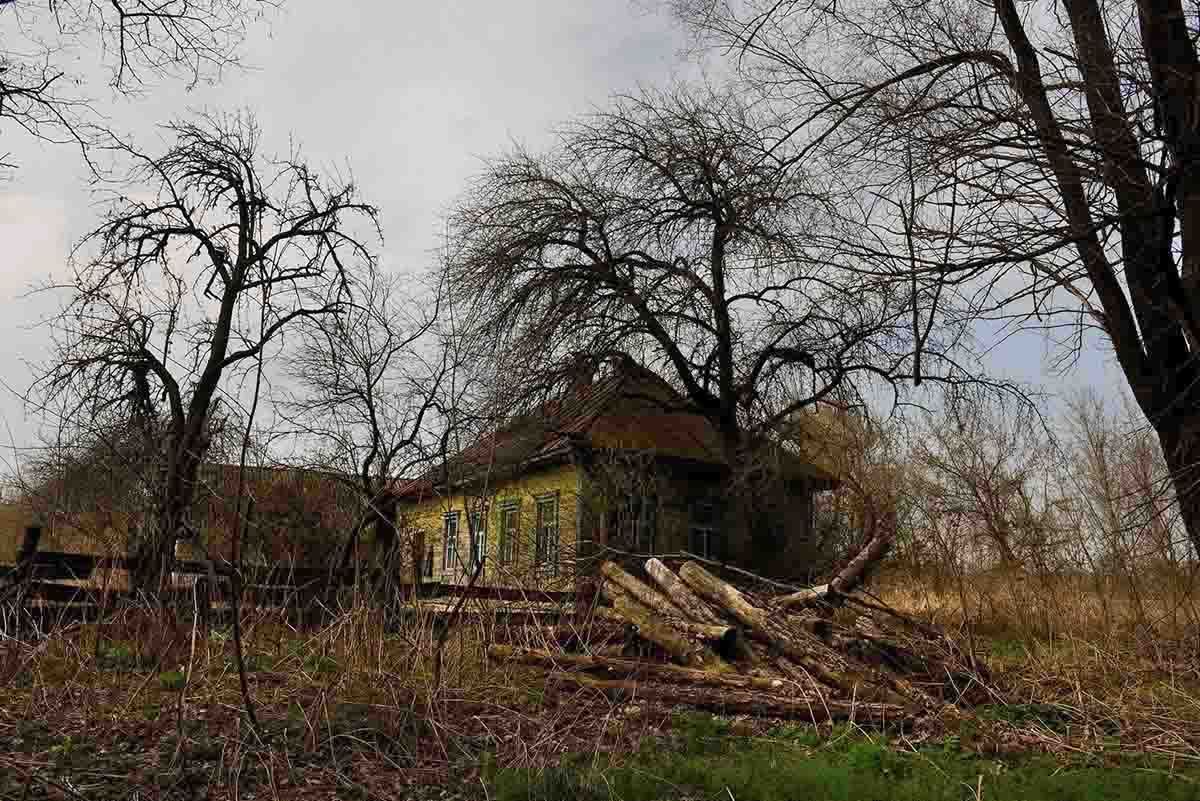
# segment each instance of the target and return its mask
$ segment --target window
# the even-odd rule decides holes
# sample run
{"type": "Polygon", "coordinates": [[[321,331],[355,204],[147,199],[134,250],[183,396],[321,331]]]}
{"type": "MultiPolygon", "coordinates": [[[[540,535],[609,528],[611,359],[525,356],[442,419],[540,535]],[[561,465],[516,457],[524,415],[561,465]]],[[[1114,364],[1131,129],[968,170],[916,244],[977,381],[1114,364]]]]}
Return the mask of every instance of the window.
{"type": "Polygon", "coordinates": [[[559,500],[557,495],[538,498],[536,506],[536,524],[535,565],[540,568],[557,575],[558,567],[558,524],[559,500]]]}
{"type": "Polygon", "coordinates": [[[458,551],[459,511],[445,513],[444,519],[443,542],[443,570],[451,570],[459,564],[458,551]]]}
{"type": "Polygon", "coordinates": [[[654,496],[632,495],[621,502],[615,512],[614,519],[615,536],[610,535],[610,539],[639,554],[656,554],[656,531],[657,527],[656,512],[657,503],[654,496]]]}
{"type": "Polygon", "coordinates": [[[723,558],[723,550],[721,538],[721,507],[712,501],[702,501],[693,504],[689,534],[689,552],[704,558],[719,559],[723,558]]]}
{"type": "Polygon", "coordinates": [[[473,573],[476,569],[485,559],[487,548],[487,517],[485,508],[478,508],[470,514],[470,528],[469,533],[470,545],[468,571],[473,573]]]}
{"type": "Polygon", "coordinates": [[[499,560],[501,564],[509,565],[516,562],[520,523],[520,508],[518,502],[508,502],[500,507],[499,520],[499,560]]]}

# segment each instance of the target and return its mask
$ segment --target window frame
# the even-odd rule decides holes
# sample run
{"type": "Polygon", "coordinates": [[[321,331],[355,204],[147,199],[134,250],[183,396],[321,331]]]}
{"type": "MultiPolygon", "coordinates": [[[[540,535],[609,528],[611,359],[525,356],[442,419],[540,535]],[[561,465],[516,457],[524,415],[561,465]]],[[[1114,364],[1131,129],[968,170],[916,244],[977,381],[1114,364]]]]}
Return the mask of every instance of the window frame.
{"type": "Polygon", "coordinates": [[[468,560],[466,568],[467,572],[473,574],[480,563],[486,560],[488,528],[488,517],[486,505],[481,504],[479,508],[469,513],[467,517],[468,523],[468,560]]]}
{"type": "Polygon", "coordinates": [[[657,554],[657,498],[654,494],[642,493],[635,496],[631,501],[631,506],[636,513],[632,518],[634,527],[633,540],[638,553],[649,555],[657,554]]]}
{"type": "Polygon", "coordinates": [[[461,561],[458,546],[461,512],[460,510],[451,510],[444,513],[443,518],[443,538],[442,569],[443,573],[454,571],[461,566],[461,561]],[[451,540],[450,533],[450,525],[453,520],[454,535],[451,540]]]}
{"type": "Polygon", "coordinates": [[[521,516],[521,503],[519,499],[502,501],[498,506],[498,563],[507,566],[516,564],[519,548],[521,516]],[[511,516],[512,527],[506,525],[506,519],[511,516]]]}
{"type": "Polygon", "coordinates": [[[722,560],[724,528],[721,524],[723,520],[723,505],[718,501],[708,498],[693,501],[690,505],[688,532],[688,551],[701,558],[722,560]],[[708,510],[707,522],[700,522],[698,512],[702,508],[708,510]],[[705,547],[699,549],[695,548],[697,536],[702,538],[705,547]]]}
{"type": "Polygon", "coordinates": [[[535,496],[535,537],[534,560],[535,569],[556,576],[559,571],[559,539],[561,535],[560,523],[561,511],[560,494],[555,492],[535,496]],[[553,509],[553,522],[549,523],[543,515],[543,508],[548,506],[553,509]],[[546,533],[552,527],[552,537],[546,533]]]}
{"type": "Polygon", "coordinates": [[[653,555],[657,553],[658,515],[658,495],[653,492],[641,492],[624,495],[619,501],[612,513],[613,524],[610,530],[618,541],[635,553],[641,555],[653,555]]]}

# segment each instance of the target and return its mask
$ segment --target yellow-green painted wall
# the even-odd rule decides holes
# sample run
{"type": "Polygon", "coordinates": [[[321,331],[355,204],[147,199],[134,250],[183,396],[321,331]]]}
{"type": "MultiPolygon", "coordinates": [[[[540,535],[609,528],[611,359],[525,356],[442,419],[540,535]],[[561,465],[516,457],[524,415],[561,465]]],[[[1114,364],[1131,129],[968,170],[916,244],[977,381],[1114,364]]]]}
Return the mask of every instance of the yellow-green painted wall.
{"type": "Polygon", "coordinates": [[[398,528],[411,547],[400,549],[407,559],[419,551],[426,560],[430,548],[434,555],[431,575],[422,570],[425,580],[466,584],[471,578],[467,563],[469,548],[468,511],[483,509],[487,527],[485,568],[475,586],[516,587],[551,589],[569,586],[573,578],[576,549],[580,479],[579,472],[573,464],[562,464],[491,482],[491,486],[466,492],[442,493],[402,505],[399,512],[398,528]],[[557,570],[535,563],[537,501],[546,498],[557,498],[558,518],[558,539],[557,570]],[[501,509],[516,503],[518,528],[511,561],[501,560],[501,509]],[[458,512],[458,563],[447,565],[445,561],[444,535],[446,514],[458,512]]]}

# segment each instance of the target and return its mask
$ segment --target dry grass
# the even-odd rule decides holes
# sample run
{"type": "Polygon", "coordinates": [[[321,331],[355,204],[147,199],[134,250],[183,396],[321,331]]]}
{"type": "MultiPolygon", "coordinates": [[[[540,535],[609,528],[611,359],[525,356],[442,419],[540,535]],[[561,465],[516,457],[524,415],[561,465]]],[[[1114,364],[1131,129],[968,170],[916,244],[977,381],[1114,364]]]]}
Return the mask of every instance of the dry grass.
{"type": "MultiPolygon", "coordinates": [[[[447,782],[459,786],[478,781],[480,765],[545,766],[567,753],[627,752],[666,726],[670,710],[612,705],[595,695],[549,693],[540,673],[487,662],[486,647],[497,640],[544,647],[544,626],[502,623],[485,601],[470,601],[443,649],[440,680],[436,680],[437,617],[426,606],[389,615],[351,593],[324,626],[301,631],[278,611],[246,610],[243,620],[250,692],[261,724],[257,732],[247,726],[228,632],[197,629],[189,618],[132,608],[102,623],[72,624],[35,639],[0,641],[0,741],[14,744],[0,755],[0,784],[0,799],[21,797],[27,786],[64,798],[75,797],[52,784],[69,778],[83,797],[127,796],[134,786],[146,797],[237,798],[250,790],[260,798],[303,798],[336,795],[391,796],[411,794],[399,785],[447,782]]],[[[975,750],[1034,750],[1068,753],[1150,752],[1179,760],[1200,760],[1200,673],[1187,622],[1197,610],[1171,594],[1099,597],[1078,579],[1049,580],[992,576],[938,585],[890,576],[877,584],[880,599],[909,615],[938,624],[987,660],[996,697],[1006,699],[971,713],[943,717],[940,732],[975,750]]]]}
{"type": "Polygon", "coordinates": [[[1009,701],[1007,709],[988,710],[993,716],[1020,729],[1026,743],[1051,750],[1099,752],[1113,750],[1160,753],[1183,759],[1200,760],[1200,642],[1194,622],[1200,618],[1200,606],[1183,577],[1158,577],[1153,594],[1133,582],[1086,578],[993,574],[940,583],[890,576],[877,590],[882,601],[951,632],[987,661],[996,690],[1009,701]]]}
{"type": "Polygon", "coordinates": [[[83,797],[127,797],[137,787],[144,797],[237,797],[246,792],[269,798],[404,796],[408,784],[472,783],[486,760],[509,766],[542,764],[565,752],[628,749],[650,717],[633,725],[607,726],[616,710],[600,698],[568,698],[545,691],[543,678],[534,672],[487,662],[486,645],[501,638],[542,645],[540,626],[506,627],[489,615],[467,614],[444,643],[440,681],[435,681],[435,618],[423,610],[393,621],[361,598],[347,597],[345,608],[316,630],[300,631],[278,612],[253,610],[244,614],[244,642],[250,692],[260,725],[255,732],[247,724],[228,630],[203,631],[182,617],[134,608],[103,622],[70,625],[33,640],[0,639],[0,743],[0,798],[21,798],[29,785],[53,797],[74,797],[54,784],[68,777],[83,797]]]}

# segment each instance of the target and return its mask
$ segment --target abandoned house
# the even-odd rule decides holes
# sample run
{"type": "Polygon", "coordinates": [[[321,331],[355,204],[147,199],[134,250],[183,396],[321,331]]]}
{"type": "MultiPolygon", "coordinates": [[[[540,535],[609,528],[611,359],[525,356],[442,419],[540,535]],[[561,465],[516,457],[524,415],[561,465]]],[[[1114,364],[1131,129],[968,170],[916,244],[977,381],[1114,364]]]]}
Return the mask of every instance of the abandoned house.
{"type": "Polygon", "coordinates": [[[814,494],[832,489],[838,481],[830,472],[778,444],[762,448],[757,460],[773,480],[756,482],[757,494],[739,516],[728,501],[729,471],[716,430],[706,418],[686,410],[683,399],[659,376],[625,358],[612,364],[604,374],[577,381],[563,395],[475,443],[419,479],[400,482],[397,527],[408,543],[405,572],[428,582],[467,583],[483,562],[476,586],[564,588],[598,556],[616,553],[671,554],[684,551],[779,577],[801,577],[813,556],[814,494]]]}

